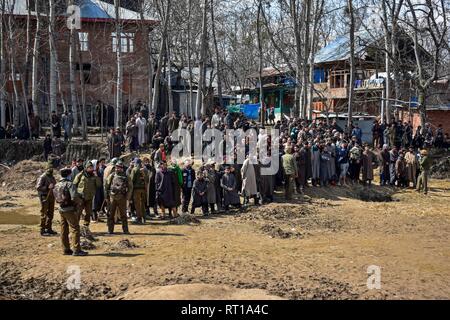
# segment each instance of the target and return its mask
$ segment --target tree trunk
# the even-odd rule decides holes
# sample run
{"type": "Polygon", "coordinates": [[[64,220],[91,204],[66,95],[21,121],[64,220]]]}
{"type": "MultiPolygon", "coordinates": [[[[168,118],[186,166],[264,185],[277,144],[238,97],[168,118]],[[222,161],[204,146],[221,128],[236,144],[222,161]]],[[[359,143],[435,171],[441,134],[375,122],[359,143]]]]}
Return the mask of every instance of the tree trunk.
{"type": "Polygon", "coordinates": [[[87,133],[87,114],[86,110],[85,85],[84,77],[83,62],[82,56],[81,45],[79,41],[78,42],[78,47],[77,45],[78,50],[79,68],[79,72],[81,91],[81,116],[82,134],[82,138],[85,142],[86,141],[88,140],[87,133]]]}
{"type": "Polygon", "coordinates": [[[159,53],[158,58],[157,67],[154,84],[154,91],[152,107],[154,112],[156,112],[159,101],[160,91],[160,84],[161,74],[163,66],[163,60],[165,52],[166,47],[165,43],[166,43],[167,32],[168,28],[169,17],[171,5],[171,0],[167,0],[166,10],[162,12],[162,18],[164,22],[161,40],[159,53]]]}
{"type": "Polygon", "coordinates": [[[425,124],[427,123],[426,102],[425,98],[426,96],[426,92],[425,88],[418,87],[418,108],[420,116],[420,124],[422,128],[425,128],[425,124]]]}
{"type": "Polygon", "coordinates": [[[263,54],[261,34],[261,13],[263,9],[262,6],[262,0],[259,0],[258,4],[257,23],[257,40],[259,59],[258,58],[259,64],[259,90],[260,112],[260,120],[262,125],[264,125],[265,121],[264,102],[264,96],[262,79],[263,79],[262,75],[263,71],[263,54]]]}
{"type": "MultiPolygon", "coordinates": [[[[78,34],[74,29],[70,29],[69,48],[69,81],[70,89],[71,103],[74,121],[73,126],[74,133],[78,132],[78,105],[76,92],[75,75],[75,35],[78,34]]],[[[73,0],[68,4],[73,5],[73,0]]]]}
{"type": "Polygon", "coordinates": [[[300,79],[302,72],[302,46],[301,33],[297,8],[297,0],[290,0],[290,13],[292,22],[295,41],[296,60],[295,77],[296,83],[294,97],[294,116],[300,116],[302,112],[301,111],[302,81],[300,79]]]}
{"type": "Polygon", "coordinates": [[[170,37],[168,37],[168,42],[167,40],[166,46],[168,69],[168,73],[166,73],[167,81],[168,102],[169,113],[171,113],[174,111],[173,104],[172,86],[171,81],[172,64],[171,61],[170,40],[169,42],[170,37]]]}
{"type": "MultiPolygon", "coordinates": [[[[143,35],[144,33],[146,39],[145,41],[148,52],[148,64],[149,68],[148,83],[148,108],[149,116],[153,109],[152,107],[153,99],[153,85],[154,69],[152,53],[152,46],[150,38],[151,32],[151,27],[143,27],[143,35]]],[[[143,23],[144,21],[144,10],[145,12],[144,4],[145,6],[144,1],[142,1],[141,4],[140,16],[143,23]]]]}
{"type": "Polygon", "coordinates": [[[350,80],[348,86],[348,120],[347,124],[349,132],[351,132],[352,128],[353,101],[354,99],[354,89],[355,67],[355,26],[354,13],[353,2],[352,0],[348,0],[348,11],[350,22],[349,28],[350,48],[350,56],[349,60],[350,68],[350,80]]]}
{"type": "Polygon", "coordinates": [[[301,108],[302,111],[300,115],[302,119],[306,119],[306,109],[308,105],[308,74],[309,68],[307,68],[310,49],[311,44],[310,43],[310,35],[311,13],[311,4],[312,0],[305,0],[305,11],[306,19],[304,27],[305,28],[304,33],[304,40],[303,47],[304,45],[303,54],[303,69],[302,67],[303,83],[302,89],[303,97],[303,102],[301,108]]]}
{"type": "Polygon", "coordinates": [[[224,108],[224,106],[222,88],[222,71],[221,67],[219,51],[218,46],[216,35],[215,27],[214,8],[214,0],[211,0],[211,5],[210,9],[211,13],[211,23],[212,31],[214,46],[216,62],[217,85],[217,88],[219,100],[219,104],[221,108],[224,108]]]}
{"type": "Polygon", "coordinates": [[[35,1],[36,21],[36,28],[33,48],[32,67],[32,95],[31,93],[32,98],[33,110],[35,115],[39,115],[40,110],[39,109],[39,91],[38,84],[39,86],[38,75],[38,69],[40,53],[39,51],[40,45],[40,16],[38,6],[39,1],[35,1]]]}
{"type": "Polygon", "coordinates": [[[121,45],[121,39],[122,31],[119,13],[120,13],[120,0],[114,0],[115,12],[115,22],[116,44],[116,74],[117,72],[116,79],[116,106],[115,127],[122,127],[122,82],[123,78],[122,74],[123,70],[122,68],[121,45]]]}
{"type": "MultiPolygon", "coordinates": [[[[6,76],[5,71],[6,65],[5,61],[4,42],[4,20],[5,4],[5,0],[1,0],[0,10],[0,81],[2,84],[6,83],[6,76]]],[[[6,93],[4,85],[0,85],[0,113],[1,125],[4,129],[6,126],[6,93]]]]}
{"type": "Polygon", "coordinates": [[[187,33],[187,55],[188,55],[187,59],[189,75],[189,101],[187,107],[188,105],[188,112],[193,119],[194,117],[194,113],[192,99],[193,101],[193,82],[192,65],[191,40],[191,18],[192,4],[192,0],[188,0],[188,12],[187,33]]]}
{"type": "Polygon", "coordinates": [[[198,119],[200,116],[200,111],[202,115],[206,114],[206,110],[205,106],[203,102],[203,98],[205,78],[204,76],[205,72],[206,46],[207,48],[207,14],[208,0],[204,0],[203,14],[202,23],[202,27],[201,48],[200,52],[199,75],[199,80],[197,93],[196,110],[195,114],[198,119]]]}
{"type": "MultiPolygon", "coordinates": [[[[9,13],[8,24],[9,32],[8,32],[10,65],[10,73],[12,81],[13,88],[14,102],[14,115],[13,122],[15,127],[18,128],[20,124],[20,102],[18,90],[16,83],[15,57],[15,51],[13,29],[13,15],[9,13]]],[[[12,13],[14,10],[15,3],[14,1],[11,10],[12,13]]]]}
{"type": "Polygon", "coordinates": [[[50,60],[50,67],[49,82],[50,104],[50,113],[57,110],[57,73],[56,67],[57,69],[56,63],[57,65],[56,56],[56,49],[54,39],[54,34],[53,34],[55,26],[55,15],[54,0],[49,0],[49,38],[50,60]]]}

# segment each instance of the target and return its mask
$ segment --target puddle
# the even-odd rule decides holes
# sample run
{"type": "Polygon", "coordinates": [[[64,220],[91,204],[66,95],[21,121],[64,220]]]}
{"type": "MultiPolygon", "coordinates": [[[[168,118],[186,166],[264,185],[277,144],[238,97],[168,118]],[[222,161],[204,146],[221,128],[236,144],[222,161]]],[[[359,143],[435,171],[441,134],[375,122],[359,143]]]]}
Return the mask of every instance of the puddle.
{"type": "Polygon", "coordinates": [[[35,215],[31,215],[22,213],[21,210],[13,210],[9,211],[0,211],[0,225],[35,225],[40,223],[40,217],[35,215]]]}

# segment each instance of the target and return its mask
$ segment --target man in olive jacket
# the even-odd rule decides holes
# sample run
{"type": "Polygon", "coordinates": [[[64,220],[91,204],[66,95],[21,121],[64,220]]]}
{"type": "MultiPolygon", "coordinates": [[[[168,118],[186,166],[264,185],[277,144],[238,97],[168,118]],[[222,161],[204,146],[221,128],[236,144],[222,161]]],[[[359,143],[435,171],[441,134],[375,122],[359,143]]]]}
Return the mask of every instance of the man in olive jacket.
{"type": "Polygon", "coordinates": [[[291,200],[292,196],[295,180],[298,176],[298,169],[296,161],[293,155],[292,154],[292,149],[293,148],[289,147],[286,150],[286,155],[285,153],[282,157],[282,163],[283,171],[285,178],[285,196],[286,200],[291,200]]]}
{"type": "Polygon", "coordinates": [[[419,161],[420,173],[417,183],[417,192],[419,192],[423,190],[425,195],[427,194],[428,190],[428,177],[430,168],[432,164],[432,160],[428,157],[428,151],[426,150],[422,150],[421,153],[421,157],[419,161]]]}
{"type": "Polygon", "coordinates": [[[102,182],[95,171],[92,162],[89,161],[83,171],[77,174],[73,182],[76,192],[76,201],[78,209],[78,212],[80,219],[84,209],[85,214],[84,217],[84,226],[89,227],[92,214],[92,202],[98,188],[102,187],[102,182]]]}

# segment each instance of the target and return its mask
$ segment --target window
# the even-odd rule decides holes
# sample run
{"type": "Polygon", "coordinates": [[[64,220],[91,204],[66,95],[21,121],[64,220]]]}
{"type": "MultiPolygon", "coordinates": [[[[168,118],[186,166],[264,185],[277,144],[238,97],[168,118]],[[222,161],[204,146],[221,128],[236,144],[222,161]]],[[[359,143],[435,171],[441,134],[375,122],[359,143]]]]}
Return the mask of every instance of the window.
{"type": "MultiPolygon", "coordinates": [[[[92,77],[91,76],[91,64],[89,63],[83,63],[82,67],[83,75],[83,79],[85,84],[91,84],[92,77]]],[[[76,68],[77,71],[81,70],[80,69],[80,64],[77,63],[76,68]]]]}
{"type": "Polygon", "coordinates": [[[328,70],[327,70],[324,68],[315,68],[314,71],[314,83],[324,83],[328,82],[328,70]]]}
{"type": "Polygon", "coordinates": [[[83,51],[89,51],[89,47],[88,34],[87,32],[80,32],[78,33],[79,37],[80,50],[83,51]]]}
{"type": "MultiPolygon", "coordinates": [[[[134,52],[134,33],[121,33],[120,39],[120,43],[121,51],[119,51],[123,53],[134,52]]],[[[117,48],[119,44],[119,40],[115,32],[113,33],[112,34],[112,48],[113,52],[117,52],[117,48]]]]}
{"type": "Polygon", "coordinates": [[[330,87],[333,88],[343,88],[347,86],[349,79],[348,74],[349,76],[349,71],[345,70],[340,70],[336,71],[332,71],[330,75],[330,87]]]}

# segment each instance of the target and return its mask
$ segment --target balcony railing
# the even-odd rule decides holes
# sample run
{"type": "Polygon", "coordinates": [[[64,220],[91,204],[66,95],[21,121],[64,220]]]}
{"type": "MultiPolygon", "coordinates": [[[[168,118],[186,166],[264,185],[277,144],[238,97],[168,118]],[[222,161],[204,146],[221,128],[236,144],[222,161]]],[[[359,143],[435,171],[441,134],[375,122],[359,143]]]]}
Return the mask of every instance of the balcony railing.
{"type": "Polygon", "coordinates": [[[355,80],[354,85],[355,90],[359,90],[376,89],[380,89],[384,88],[384,84],[385,80],[384,78],[378,78],[376,79],[371,79],[359,80],[355,80]]]}

